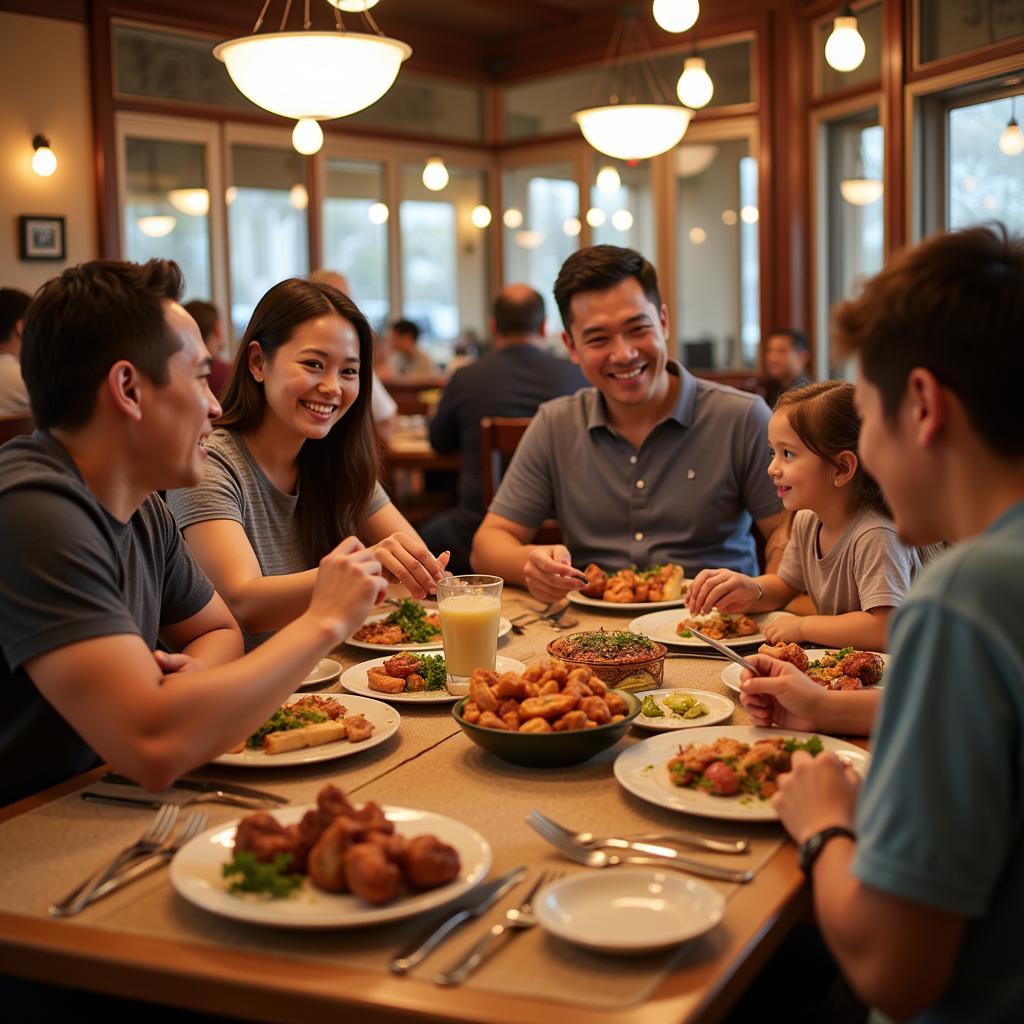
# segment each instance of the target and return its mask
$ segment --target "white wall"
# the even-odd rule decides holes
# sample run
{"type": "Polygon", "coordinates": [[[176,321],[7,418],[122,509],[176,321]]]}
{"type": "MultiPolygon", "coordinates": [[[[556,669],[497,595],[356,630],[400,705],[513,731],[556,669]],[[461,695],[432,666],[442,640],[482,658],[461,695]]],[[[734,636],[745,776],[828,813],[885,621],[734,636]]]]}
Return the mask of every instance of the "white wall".
{"type": "Polygon", "coordinates": [[[0,12],[0,231],[0,286],[16,287],[31,292],[66,267],[98,256],[87,27],[80,23],[0,12]],[[66,261],[20,261],[17,217],[23,214],[58,215],[66,217],[66,261]],[[31,171],[32,139],[35,134],[47,135],[58,160],[58,170],[49,178],[40,178],[31,171]]]}

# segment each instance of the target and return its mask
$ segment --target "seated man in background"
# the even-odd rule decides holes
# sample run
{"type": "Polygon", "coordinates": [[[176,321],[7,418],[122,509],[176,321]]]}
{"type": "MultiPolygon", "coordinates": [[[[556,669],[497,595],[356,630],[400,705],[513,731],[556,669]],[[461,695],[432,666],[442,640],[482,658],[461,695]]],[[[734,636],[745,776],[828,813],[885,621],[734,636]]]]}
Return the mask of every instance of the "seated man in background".
{"type": "Polygon", "coordinates": [[[481,492],[481,450],[480,421],[487,417],[532,417],[543,402],[556,397],[571,394],[587,383],[577,367],[567,359],[556,357],[544,351],[545,308],[542,296],[525,284],[512,284],[503,289],[494,302],[491,330],[494,339],[492,351],[453,374],[429,427],[432,447],[440,453],[462,451],[458,506],[431,519],[420,528],[421,535],[431,550],[449,550],[453,553],[448,569],[457,574],[471,572],[469,560],[473,536],[484,515],[481,492]]]}
{"type": "Polygon", "coordinates": [[[438,376],[438,369],[427,353],[417,347],[421,329],[411,320],[401,319],[392,323],[387,334],[388,374],[384,379],[396,381],[413,380],[432,380],[438,376]]]}
{"type": "Polygon", "coordinates": [[[813,383],[808,371],[810,359],[810,340],[802,331],[787,328],[773,331],[765,342],[763,350],[764,377],[763,382],[767,404],[773,409],[783,391],[813,383]]]}
{"type": "Polygon", "coordinates": [[[211,357],[211,362],[208,382],[211,391],[218,399],[222,396],[231,368],[231,364],[223,359],[227,349],[227,339],[217,307],[211,303],[203,300],[192,300],[183,307],[196,322],[205,345],[211,357]]]}
{"type": "MultiPolygon", "coordinates": [[[[704,567],[723,565],[748,573],[758,572],[752,520],[767,540],[783,522],[785,514],[768,473],[767,424],[771,413],[760,397],[697,378],[667,356],[668,314],[660,296],[655,268],[635,251],[603,244],[573,253],[563,264],[553,291],[564,323],[563,342],[591,387],[543,405],[526,433],[475,538],[472,555],[473,568],[528,587],[536,597],[551,602],[585,585],[581,567],[592,561],[607,571],[672,562],[682,564],[690,577],[704,567]],[[539,526],[550,516],[557,517],[568,546],[530,544],[539,526]]],[[[775,540],[769,547],[769,564],[782,553],[775,540]]]]}
{"type": "Polygon", "coordinates": [[[91,768],[99,757],[153,791],[162,789],[185,771],[208,762],[260,727],[320,658],[354,631],[386,588],[379,562],[353,538],[322,561],[309,610],[244,659],[239,627],[190,554],[157,490],[197,485],[206,453],[200,443],[221,411],[207,384],[210,360],[195,322],[178,303],[183,277],[173,261],[153,260],[145,265],[98,261],[67,270],[39,291],[26,317],[23,369],[39,430],[0,449],[0,682],[5,702],[0,727],[0,803],[6,803],[91,768]]]}
{"type": "MultiPolygon", "coordinates": [[[[1024,976],[1019,968],[1019,922],[1024,909],[1024,780],[1024,639],[1019,620],[1024,601],[1024,427],[1018,409],[1019,382],[1024,374],[1024,238],[1008,239],[1003,229],[975,228],[931,239],[894,257],[857,299],[840,304],[832,317],[839,347],[858,357],[857,401],[862,418],[860,454],[888,501],[897,530],[907,544],[926,545],[947,537],[954,546],[925,567],[890,623],[890,664],[865,782],[831,754],[796,753],[772,803],[801,850],[801,862],[812,882],[817,920],[835,958],[862,999],[901,1021],[995,1023],[1024,1019],[1024,976]]],[[[774,722],[788,729],[817,729],[837,720],[839,691],[818,706],[805,700],[808,682],[792,665],[760,655],[753,658],[761,678],[744,672],[743,698],[759,723],[774,722]]]]}
{"type": "Polygon", "coordinates": [[[23,321],[31,300],[27,293],[14,288],[2,288],[0,292],[0,417],[27,417],[31,415],[28,396],[22,377],[20,362],[22,342],[23,321]]]}

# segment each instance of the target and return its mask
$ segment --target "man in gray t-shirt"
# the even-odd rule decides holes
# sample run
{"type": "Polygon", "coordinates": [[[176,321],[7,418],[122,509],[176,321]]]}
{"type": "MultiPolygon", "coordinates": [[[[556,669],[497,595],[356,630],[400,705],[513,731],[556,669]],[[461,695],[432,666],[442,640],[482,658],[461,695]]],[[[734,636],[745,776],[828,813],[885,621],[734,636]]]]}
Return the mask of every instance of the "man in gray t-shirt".
{"type": "Polygon", "coordinates": [[[564,326],[563,341],[592,388],[546,404],[528,429],[473,543],[473,568],[528,587],[536,597],[551,602],[586,584],[579,565],[592,561],[609,570],[672,561],[682,563],[690,576],[707,566],[722,565],[748,573],[757,572],[752,521],[766,541],[783,524],[784,513],[768,474],[767,422],[771,414],[761,398],[696,378],[667,357],[668,318],[653,266],[636,252],[612,246],[597,246],[572,254],[562,267],[554,288],[564,326]],[[567,545],[535,545],[530,543],[544,517],[556,516],[567,545]]]}

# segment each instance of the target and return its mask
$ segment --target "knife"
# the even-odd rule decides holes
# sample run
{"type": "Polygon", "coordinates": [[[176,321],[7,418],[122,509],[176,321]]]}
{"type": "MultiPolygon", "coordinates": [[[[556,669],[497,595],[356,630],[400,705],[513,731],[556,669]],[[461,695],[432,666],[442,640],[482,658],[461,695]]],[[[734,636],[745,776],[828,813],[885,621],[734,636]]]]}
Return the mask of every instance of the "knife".
{"type": "MultiPolygon", "coordinates": [[[[229,782],[213,781],[183,777],[176,780],[170,788],[177,788],[200,792],[214,792],[221,791],[235,795],[273,802],[282,805],[290,802],[288,798],[266,791],[229,782]]],[[[128,777],[116,772],[108,772],[102,777],[101,782],[122,785],[139,786],[136,782],[128,777]]]]}
{"type": "Polygon", "coordinates": [[[477,900],[471,905],[455,913],[401,949],[390,963],[390,970],[396,974],[405,974],[415,967],[446,938],[464,923],[480,916],[521,880],[527,871],[526,866],[518,866],[494,881],[483,886],[477,891],[477,900]]]}
{"type": "Polygon", "coordinates": [[[708,636],[692,626],[686,627],[690,633],[735,663],[757,675],[758,670],[753,665],[731,648],[708,636]]]}

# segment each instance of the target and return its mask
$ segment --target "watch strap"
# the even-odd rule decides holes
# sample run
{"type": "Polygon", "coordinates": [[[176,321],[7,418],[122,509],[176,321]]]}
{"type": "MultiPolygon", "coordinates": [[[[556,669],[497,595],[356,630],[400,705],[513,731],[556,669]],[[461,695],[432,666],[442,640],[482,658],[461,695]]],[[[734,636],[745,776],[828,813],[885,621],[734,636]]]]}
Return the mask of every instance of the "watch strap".
{"type": "Polygon", "coordinates": [[[856,835],[851,829],[844,826],[831,826],[813,834],[799,845],[797,857],[799,866],[809,880],[812,874],[813,866],[829,841],[838,836],[845,836],[855,841],[856,835]]]}

